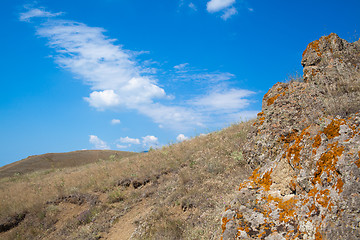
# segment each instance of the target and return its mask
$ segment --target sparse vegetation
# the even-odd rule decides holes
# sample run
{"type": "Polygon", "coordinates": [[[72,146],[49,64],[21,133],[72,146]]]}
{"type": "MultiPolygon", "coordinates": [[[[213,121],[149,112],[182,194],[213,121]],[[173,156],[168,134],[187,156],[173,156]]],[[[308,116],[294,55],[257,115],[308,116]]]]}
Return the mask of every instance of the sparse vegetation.
{"type": "Polygon", "coordinates": [[[1,198],[0,221],[4,221],[10,216],[26,213],[25,217],[18,226],[0,234],[0,239],[90,239],[107,238],[111,232],[124,218],[128,218],[133,228],[140,226],[132,239],[216,239],[220,233],[219,222],[225,203],[231,200],[239,183],[248,176],[249,170],[243,166],[241,150],[252,122],[247,122],[233,125],[220,131],[148,152],[121,159],[113,157],[109,161],[105,160],[73,168],[55,169],[14,176],[1,179],[0,192],[1,198]],[[77,202],[70,199],[65,196],[85,196],[77,202]],[[88,195],[100,199],[96,203],[86,200],[88,195]],[[139,208],[141,217],[131,214],[139,208]]]}
{"type": "Polygon", "coordinates": [[[346,116],[350,114],[355,113],[360,111],[360,74],[356,74],[355,76],[349,76],[349,80],[345,81],[344,79],[339,79],[334,88],[327,87],[327,91],[328,91],[331,98],[326,99],[325,104],[327,111],[327,113],[333,116],[337,116],[338,115],[342,117],[346,116]]]}
{"type": "Polygon", "coordinates": [[[284,81],[287,83],[300,82],[304,82],[303,76],[300,73],[296,72],[293,74],[288,75],[287,79],[284,81]]]}

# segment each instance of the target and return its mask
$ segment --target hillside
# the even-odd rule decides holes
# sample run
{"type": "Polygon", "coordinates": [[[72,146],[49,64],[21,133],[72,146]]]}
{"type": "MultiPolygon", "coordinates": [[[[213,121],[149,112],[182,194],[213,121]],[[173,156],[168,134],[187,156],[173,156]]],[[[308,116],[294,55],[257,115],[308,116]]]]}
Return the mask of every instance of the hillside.
{"type": "Polygon", "coordinates": [[[81,166],[39,171],[0,179],[0,239],[180,239],[267,239],[360,239],[359,219],[360,183],[360,42],[350,43],[332,34],[309,44],[303,54],[304,78],[275,84],[263,98],[262,109],[256,120],[235,124],[225,129],[148,152],[125,157],[113,157],[81,166]]]}
{"type": "Polygon", "coordinates": [[[98,161],[101,159],[109,159],[110,156],[118,158],[131,156],[136,153],[129,152],[109,150],[84,150],[80,151],[76,151],[64,153],[48,153],[40,155],[36,155],[28,157],[25,159],[0,167],[0,178],[14,176],[14,174],[23,174],[41,170],[54,169],[69,167],[74,167],[98,161]]]}

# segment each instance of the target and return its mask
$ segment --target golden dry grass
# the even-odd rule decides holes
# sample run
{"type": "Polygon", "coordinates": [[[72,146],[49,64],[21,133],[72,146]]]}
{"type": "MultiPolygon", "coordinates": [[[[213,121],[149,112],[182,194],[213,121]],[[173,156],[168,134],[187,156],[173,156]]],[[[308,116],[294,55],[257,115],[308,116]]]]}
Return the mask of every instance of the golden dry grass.
{"type": "Polygon", "coordinates": [[[12,230],[0,234],[0,239],[32,239],[36,237],[40,239],[48,239],[52,236],[59,239],[91,239],[106,238],[106,234],[117,221],[141,201],[145,201],[152,209],[146,216],[136,220],[135,224],[140,225],[133,239],[213,239],[218,238],[220,231],[220,217],[226,203],[234,198],[235,190],[241,181],[247,177],[250,170],[242,157],[241,150],[252,122],[247,122],[233,125],[220,131],[201,136],[156,150],[121,159],[106,160],[74,168],[40,171],[25,175],[0,179],[0,221],[7,218],[24,212],[28,212],[25,220],[12,230]],[[54,228],[54,224],[61,222],[61,209],[55,204],[45,203],[60,197],[75,193],[90,194],[99,196],[100,202],[94,206],[87,205],[87,212],[80,216],[76,215],[70,221],[54,228]],[[119,186],[119,182],[127,179],[145,184],[135,189],[134,187],[119,186]],[[80,221],[81,216],[87,216],[85,223],[80,221]]]}

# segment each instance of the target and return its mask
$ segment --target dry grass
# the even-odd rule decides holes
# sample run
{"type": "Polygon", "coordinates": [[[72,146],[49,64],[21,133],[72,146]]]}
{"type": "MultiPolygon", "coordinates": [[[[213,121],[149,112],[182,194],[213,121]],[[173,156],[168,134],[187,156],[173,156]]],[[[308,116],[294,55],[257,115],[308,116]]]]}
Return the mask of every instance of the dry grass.
{"type": "Polygon", "coordinates": [[[336,85],[336,89],[327,89],[327,90],[331,97],[326,100],[325,105],[328,114],[335,116],[339,115],[340,116],[345,117],[353,113],[356,113],[360,111],[360,73],[347,77],[346,80],[342,79],[339,80],[336,85]]]}
{"type": "Polygon", "coordinates": [[[241,150],[252,122],[233,125],[220,131],[212,133],[146,153],[111,161],[103,161],[74,168],[35,172],[30,174],[8,178],[0,179],[0,222],[8,217],[27,212],[25,220],[13,229],[5,233],[0,233],[0,239],[32,239],[36,237],[42,239],[62,239],[95,239],[106,236],[106,232],[123,216],[140,202],[146,200],[146,203],[152,206],[152,211],[145,217],[136,221],[142,226],[132,238],[145,239],[214,239],[218,237],[220,232],[220,217],[226,203],[233,199],[238,184],[248,175],[248,170],[244,161],[241,150]],[[81,205],[87,212],[72,217],[72,219],[61,225],[62,219],[62,210],[55,204],[45,203],[55,199],[75,193],[97,195],[101,201],[94,207],[88,203],[81,205]],[[127,180],[133,184],[128,187],[123,183],[127,180]],[[79,222],[79,217],[86,219],[79,222]]]}
{"type": "Polygon", "coordinates": [[[136,154],[132,152],[119,151],[109,150],[80,150],[82,151],[77,151],[62,153],[48,153],[40,155],[35,155],[19,161],[10,164],[2,167],[0,167],[0,178],[29,173],[38,170],[48,170],[50,171],[55,169],[80,166],[98,161],[101,159],[110,159],[115,157],[119,158],[126,157],[136,154]]]}

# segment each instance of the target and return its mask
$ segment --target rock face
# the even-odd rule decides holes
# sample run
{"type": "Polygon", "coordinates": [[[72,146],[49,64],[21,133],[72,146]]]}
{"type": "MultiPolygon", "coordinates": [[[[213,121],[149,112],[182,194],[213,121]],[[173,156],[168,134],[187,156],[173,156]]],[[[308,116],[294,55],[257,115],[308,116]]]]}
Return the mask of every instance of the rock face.
{"type": "Polygon", "coordinates": [[[254,124],[252,133],[249,137],[247,147],[243,154],[254,171],[251,177],[240,185],[238,195],[227,207],[222,217],[222,240],[238,239],[360,239],[360,86],[360,41],[350,44],[333,33],[309,44],[303,54],[304,82],[276,83],[263,98],[263,107],[254,124]]]}

